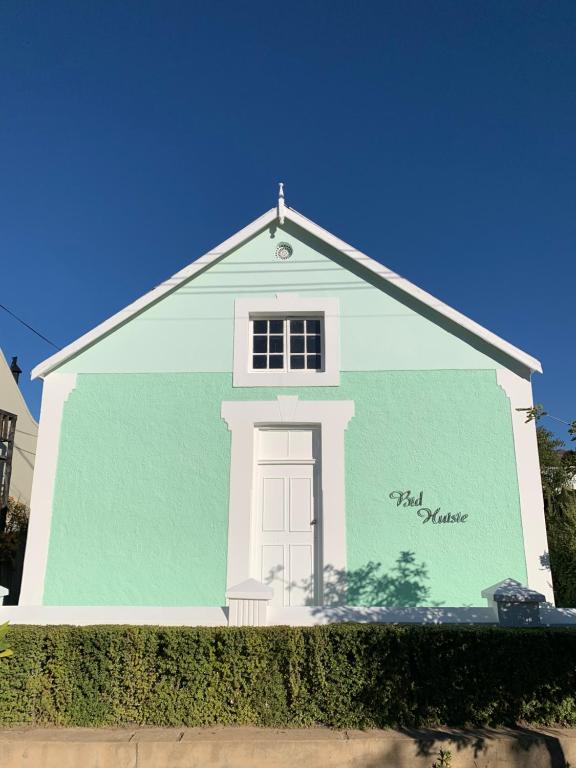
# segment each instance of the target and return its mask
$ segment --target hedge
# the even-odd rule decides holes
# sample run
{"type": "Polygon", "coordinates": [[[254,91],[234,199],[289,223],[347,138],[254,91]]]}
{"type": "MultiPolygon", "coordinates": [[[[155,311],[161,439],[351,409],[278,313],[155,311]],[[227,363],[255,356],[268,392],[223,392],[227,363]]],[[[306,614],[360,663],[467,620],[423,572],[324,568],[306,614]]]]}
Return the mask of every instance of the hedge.
{"type": "Polygon", "coordinates": [[[210,628],[11,626],[7,640],[15,655],[0,661],[0,725],[117,726],[134,724],[160,726],[252,725],[282,727],[323,725],[338,728],[362,728],[395,726],[511,724],[518,722],[576,724],[576,632],[564,629],[511,629],[340,624],[320,627],[210,628]]]}

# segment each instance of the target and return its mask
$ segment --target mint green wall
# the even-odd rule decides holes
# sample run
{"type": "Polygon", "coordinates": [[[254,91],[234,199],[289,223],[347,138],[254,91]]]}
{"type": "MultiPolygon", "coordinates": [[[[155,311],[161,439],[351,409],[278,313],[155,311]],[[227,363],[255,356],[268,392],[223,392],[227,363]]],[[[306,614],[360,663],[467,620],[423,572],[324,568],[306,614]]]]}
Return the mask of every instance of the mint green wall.
{"type": "Polygon", "coordinates": [[[359,268],[332,249],[316,241],[302,230],[291,225],[289,231],[278,229],[273,239],[266,229],[209,269],[101,341],[61,367],[60,371],[89,373],[132,372],[228,372],[232,371],[234,299],[238,296],[272,296],[277,292],[291,292],[306,296],[337,296],[340,300],[342,371],[436,369],[488,369],[500,366],[487,347],[477,349],[393,296],[394,287],[387,293],[365,279],[381,284],[370,272],[359,268]],[[275,258],[276,244],[288,240],[295,247],[292,259],[282,262],[275,258]]]}
{"type": "MultiPolygon", "coordinates": [[[[64,410],[44,598],[44,604],[91,605],[223,605],[226,570],[230,434],[219,414],[222,400],[271,400],[280,392],[273,389],[233,389],[230,374],[80,375],[64,410]]],[[[391,574],[401,551],[411,551],[428,572],[417,579],[429,592],[423,604],[441,603],[446,606],[481,605],[480,590],[508,576],[526,582],[509,402],[491,370],[344,372],[340,387],[283,389],[281,394],[297,394],[303,399],[354,399],[357,409],[346,434],[347,530],[349,570],[356,571],[371,561],[381,562],[381,573],[391,574]],[[465,524],[423,525],[413,510],[397,509],[388,497],[392,490],[424,491],[424,504],[470,515],[465,524]]]]}

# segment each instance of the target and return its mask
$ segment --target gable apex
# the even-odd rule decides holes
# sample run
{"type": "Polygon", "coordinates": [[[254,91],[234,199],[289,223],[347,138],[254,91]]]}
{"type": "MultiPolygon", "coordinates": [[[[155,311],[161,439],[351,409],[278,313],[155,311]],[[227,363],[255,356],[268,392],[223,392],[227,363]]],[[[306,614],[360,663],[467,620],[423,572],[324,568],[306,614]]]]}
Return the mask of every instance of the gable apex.
{"type": "Polygon", "coordinates": [[[226,256],[229,252],[238,247],[270,225],[282,219],[289,221],[375,275],[384,283],[391,285],[401,293],[449,320],[453,323],[531,371],[543,372],[539,361],[491,332],[383,265],[337,237],[288,206],[279,205],[264,213],[235,234],[207,252],[144,295],[35,367],[32,372],[32,379],[45,376],[135,317],[226,256]]]}

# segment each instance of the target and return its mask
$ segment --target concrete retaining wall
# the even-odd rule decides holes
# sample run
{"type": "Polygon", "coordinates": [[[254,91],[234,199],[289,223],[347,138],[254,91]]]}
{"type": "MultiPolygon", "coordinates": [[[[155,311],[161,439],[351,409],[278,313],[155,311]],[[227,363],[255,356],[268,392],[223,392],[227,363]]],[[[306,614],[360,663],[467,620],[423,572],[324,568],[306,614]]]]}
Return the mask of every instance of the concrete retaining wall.
{"type": "Polygon", "coordinates": [[[568,764],[576,764],[576,730],[564,729],[475,730],[353,731],[336,732],[323,729],[295,730],[274,730],[250,728],[215,728],[209,729],[7,729],[0,732],[0,765],[4,768],[257,768],[293,768],[296,764],[312,768],[431,768],[441,748],[452,752],[451,768],[567,768],[568,764]]]}

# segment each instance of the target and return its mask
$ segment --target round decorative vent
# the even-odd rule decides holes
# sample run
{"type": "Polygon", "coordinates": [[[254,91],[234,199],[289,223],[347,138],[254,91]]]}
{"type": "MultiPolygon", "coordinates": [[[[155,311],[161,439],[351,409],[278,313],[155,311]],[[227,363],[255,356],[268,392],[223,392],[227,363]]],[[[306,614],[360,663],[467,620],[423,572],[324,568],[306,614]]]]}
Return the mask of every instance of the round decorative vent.
{"type": "Polygon", "coordinates": [[[290,258],[293,253],[293,249],[291,245],[284,242],[278,244],[276,251],[276,257],[281,260],[286,260],[290,258]]]}

